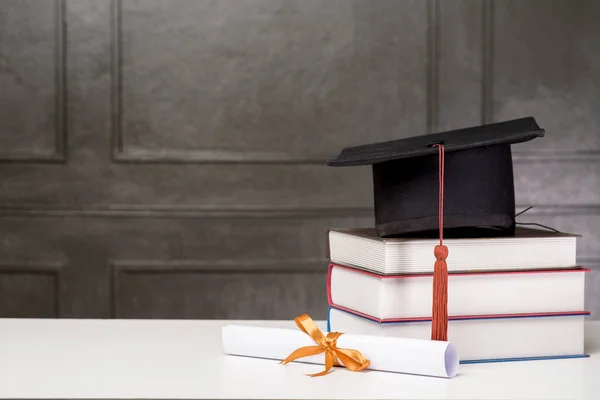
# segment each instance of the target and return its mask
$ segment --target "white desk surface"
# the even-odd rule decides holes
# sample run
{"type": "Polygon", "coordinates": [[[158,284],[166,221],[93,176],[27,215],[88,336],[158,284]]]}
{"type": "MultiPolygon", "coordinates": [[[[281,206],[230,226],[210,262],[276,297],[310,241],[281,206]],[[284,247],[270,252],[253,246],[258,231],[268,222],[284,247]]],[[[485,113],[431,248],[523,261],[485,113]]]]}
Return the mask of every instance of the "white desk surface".
{"type": "MultiPolygon", "coordinates": [[[[600,322],[589,322],[586,331],[586,351],[591,354],[591,358],[486,364],[460,365],[458,376],[453,379],[436,378],[371,371],[354,373],[342,368],[335,368],[328,376],[309,378],[304,373],[321,371],[322,366],[295,362],[284,367],[276,361],[223,355],[221,351],[220,326],[231,322],[298,329],[292,321],[124,320],[0,319],[0,397],[7,398],[325,398],[467,399],[600,399],[600,322]]],[[[324,330],[324,322],[318,325],[324,330]]]]}

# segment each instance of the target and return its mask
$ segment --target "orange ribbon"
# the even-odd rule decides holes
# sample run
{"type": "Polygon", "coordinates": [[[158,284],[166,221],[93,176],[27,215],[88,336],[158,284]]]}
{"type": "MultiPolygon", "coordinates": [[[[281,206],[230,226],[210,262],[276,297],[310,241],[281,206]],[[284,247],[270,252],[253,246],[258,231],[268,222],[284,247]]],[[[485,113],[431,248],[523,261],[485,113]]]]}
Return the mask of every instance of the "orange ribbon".
{"type": "Polygon", "coordinates": [[[339,348],[337,346],[337,339],[343,334],[338,332],[329,332],[326,337],[307,314],[304,314],[295,318],[296,325],[305,333],[309,335],[319,346],[310,346],[299,348],[292,353],[284,360],[279,364],[286,364],[299,358],[315,355],[325,352],[325,370],[319,373],[306,375],[313,377],[320,376],[327,374],[333,366],[340,366],[338,359],[342,362],[345,367],[354,372],[363,370],[369,366],[370,362],[358,350],[339,348]]]}

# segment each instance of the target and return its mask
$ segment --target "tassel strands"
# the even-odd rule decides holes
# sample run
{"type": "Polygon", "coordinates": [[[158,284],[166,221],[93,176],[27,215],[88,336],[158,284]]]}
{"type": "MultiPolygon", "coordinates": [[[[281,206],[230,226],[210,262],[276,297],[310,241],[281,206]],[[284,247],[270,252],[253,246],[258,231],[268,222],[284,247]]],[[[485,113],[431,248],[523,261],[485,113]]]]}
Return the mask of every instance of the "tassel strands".
{"type": "Polygon", "coordinates": [[[431,340],[448,341],[448,309],[447,305],[448,299],[448,272],[446,260],[448,256],[448,248],[443,243],[443,217],[444,213],[443,209],[444,199],[444,144],[436,144],[439,150],[439,224],[440,244],[435,247],[434,251],[434,255],[436,259],[434,266],[433,283],[432,325],[431,334],[431,340]]]}
{"type": "Polygon", "coordinates": [[[434,252],[436,259],[434,267],[433,286],[433,303],[431,340],[447,341],[448,319],[447,305],[448,295],[448,274],[447,265],[445,260],[448,255],[448,250],[446,246],[442,245],[435,246],[434,252]]]}

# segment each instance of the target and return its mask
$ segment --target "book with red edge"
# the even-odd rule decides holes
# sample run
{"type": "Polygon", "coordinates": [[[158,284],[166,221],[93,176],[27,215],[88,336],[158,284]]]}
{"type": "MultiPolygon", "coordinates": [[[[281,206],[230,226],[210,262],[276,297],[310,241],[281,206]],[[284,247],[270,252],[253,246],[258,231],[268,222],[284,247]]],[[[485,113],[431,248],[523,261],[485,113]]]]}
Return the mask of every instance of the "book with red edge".
{"type": "MultiPolygon", "coordinates": [[[[585,311],[585,276],[589,269],[577,267],[564,269],[480,272],[455,272],[449,274],[448,307],[449,318],[496,315],[534,315],[564,313],[570,314],[585,311]]],[[[383,275],[348,266],[331,263],[328,268],[327,281],[327,296],[329,306],[357,314],[377,322],[388,322],[412,320],[426,320],[431,317],[432,303],[431,295],[433,274],[413,274],[383,275]]]]}

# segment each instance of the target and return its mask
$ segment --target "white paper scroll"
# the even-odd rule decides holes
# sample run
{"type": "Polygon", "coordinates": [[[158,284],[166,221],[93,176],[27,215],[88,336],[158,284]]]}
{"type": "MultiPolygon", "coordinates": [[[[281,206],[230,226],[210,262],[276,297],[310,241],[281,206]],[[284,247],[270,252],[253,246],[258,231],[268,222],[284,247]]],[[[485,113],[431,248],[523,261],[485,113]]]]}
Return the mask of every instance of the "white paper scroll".
{"type": "MultiPolygon", "coordinates": [[[[337,347],[357,350],[370,360],[370,365],[367,369],[393,372],[449,378],[453,378],[457,373],[459,362],[459,356],[454,345],[449,342],[363,335],[342,334],[337,342],[337,347]]],[[[222,328],[222,343],[224,352],[228,354],[278,360],[283,360],[295,350],[305,346],[315,346],[316,344],[309,336],[299,330],[237,325],[227,325],[222,328]]],[[[324,353],[318,355],[301,358],[295,361],[324,365],[324,353]]]]}

